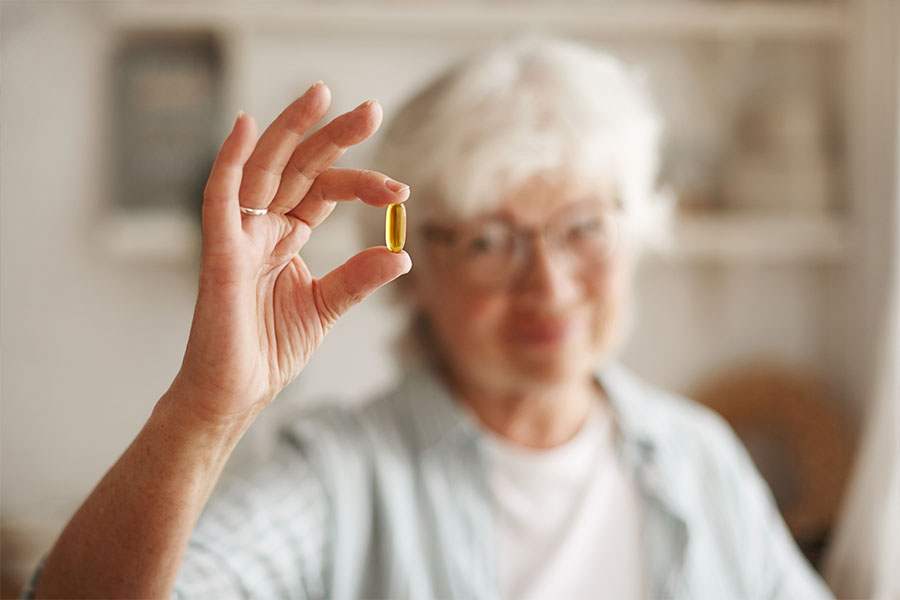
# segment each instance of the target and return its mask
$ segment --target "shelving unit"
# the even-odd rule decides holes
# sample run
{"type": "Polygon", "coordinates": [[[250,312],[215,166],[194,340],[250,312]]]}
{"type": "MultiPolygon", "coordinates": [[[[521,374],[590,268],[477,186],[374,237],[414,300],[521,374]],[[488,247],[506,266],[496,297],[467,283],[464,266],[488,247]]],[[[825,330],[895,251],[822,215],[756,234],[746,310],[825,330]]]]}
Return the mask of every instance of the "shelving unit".
{"type": "Polygon", "coordinates": [[[255,30],[266,29],[313,30],[355,32],[399,33],[405,35],[476,34],[520,31],[524,28],[538,27],[566,34],[735,37],[746,36],[797,40],[816,39],[843,39],[847,33],[848,12],[845,4],[813,2],[793,4],[779,1],[715,2],[696,0],[681,2],[652,2],[645,0],[625,3],[529,3],[512,5],[488,2],[467,2],[430,5],[410,2],[363,3],[359,2],[288,2],[220,3],[210,6],[202,3],[114,4],[109,16],[122,25],[181,27],[214,26],[255,30]]]}
{"type": "MultiPolygon", "coordinates": [[[[257,36],[290,32],[338,37],[363,35],[453,38],[511,34],[527,31],[605,39],[630,38],[671,39],[673,43],[695,40],[729,41],[734,40],[788,41],[845,45],[852,35],[853,13],[846,2],[785,2],[781,1],[713,2],[698,0],[655,2],[643,0],[637,2],[585,4],[530,3],[513,6],[491,2],[446,3],[431,5],[408,2],[362,3],[357,1],[339,2],[169,3],[110,3],[106,15],[112,29],[123,31],[150,29],[202,29],[215,31],[236,63],[242,60],[239,50],[253,44],[257,36]]],[[[703,215],[683,215],[677,220],[671,247],[656,258],[683,264],[694,262],[837,263],[845,261],[850,247],[846,218],[832,214],[755,214],[716,212],[703,215]]],[[[110,250],[122,249],[122,254],[156,256],[171,260],[197,246],[196,235],[179,226],[169,235],[160,235],[160,220],[178,221],[179,214],[166,215],[120,215],[111,221],[104,239],[113,240],[110,250]],[[123,229],[127,229],[130,242],[121,244],[123,229]]],[[[241,66],[235,66],[229,86],[236,98],[245,85],[241,66]]]]}
{"type": "Polygon", "coordinates": [[[673,227],[672,240],[669,246],[654,253],[656,259],[671,262],[781,264],[844,264],[850,259],[851,247],[846,219],[840,216],[824,215],[798,215],[723,213],[725,214],[685,215],[677,219],[673,227]]]}

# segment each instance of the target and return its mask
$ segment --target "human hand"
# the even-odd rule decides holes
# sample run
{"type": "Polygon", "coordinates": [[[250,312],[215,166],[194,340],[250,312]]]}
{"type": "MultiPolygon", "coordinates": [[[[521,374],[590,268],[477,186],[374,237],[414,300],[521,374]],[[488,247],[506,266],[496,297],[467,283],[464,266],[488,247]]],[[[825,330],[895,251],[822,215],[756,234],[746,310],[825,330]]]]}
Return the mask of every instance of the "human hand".
{"type": "Polygon", "coordinates": [[[300,373],[330,327],[345,311],[384,284],[409,271],[412,263],[406,252],[393,253],[383,246],[363,250],[321,278],[314,278],[298,253],[310,237],[312,230],[326,219],[339,200],[359,199],[378,208],[408,199],[410,188],[374,171],[330,167],[350,147],[370,137],[381,124],[382,110],[376,101],[368,101],[307,135],[328,109],[332,98],[328,87],[320,81],[289,105],[257,140],[257,128],[251,116],[240,114],[217,156],[205,188],[202,212],[203,247],[199,290],[190,335],[182,366],[172,386],[182,392],[178,398],[204,419],[225,420],[258,412],[300,373]],[[243,215],[239,207],[268,208],[268,214],[258,216],[243,215]]]}

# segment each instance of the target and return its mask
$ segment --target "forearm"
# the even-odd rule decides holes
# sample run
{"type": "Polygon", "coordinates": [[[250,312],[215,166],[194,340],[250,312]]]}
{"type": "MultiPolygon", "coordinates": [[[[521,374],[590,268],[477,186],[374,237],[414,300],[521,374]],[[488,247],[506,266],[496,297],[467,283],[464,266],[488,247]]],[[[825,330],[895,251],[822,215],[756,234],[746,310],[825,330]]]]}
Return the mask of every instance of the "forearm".
{"type": "Polygon", "coordinates": [[[170,390],[157,404],[147,422],[133,442],[98,484],[67,525],[48,556],[36,591],[38,597],[165,597],[169,595],[193,528],[230,454],[255,417],[255,412],[224,423],[204,420],[184,409],[191,400],[186,393],[170,390]]]}

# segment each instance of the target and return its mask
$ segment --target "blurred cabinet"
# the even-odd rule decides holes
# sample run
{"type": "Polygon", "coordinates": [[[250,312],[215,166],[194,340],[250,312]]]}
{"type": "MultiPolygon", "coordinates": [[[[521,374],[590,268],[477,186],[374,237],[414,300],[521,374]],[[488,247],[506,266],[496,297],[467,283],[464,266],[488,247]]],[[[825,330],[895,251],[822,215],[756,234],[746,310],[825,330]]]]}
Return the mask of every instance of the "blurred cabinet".
{"type": "Polygon", "coordinates": [[[203,187],[217,147],[223,97],[223,61],[221,45],[212,30],[176,31],[160,28],[121,31],[112,60],[112,65],[113,209],[105,223],[105,241],[115,255],[125,258],[180,260],[198,250],[196,227],[203,187]]]}
{"type": "MultiPolygon", "coordinates": [[[[612,51],[645,72],[667,122],[662,181],[680,198],[672,245],[654,251],[639,278],[639,320],[625,358],[651,379],[682,392],[717,364],[740,360],[746,354],[806,365],[820,365],[838,385],[838,398],[852,392],[855,358],[847,355],[846,341],[856,337],[853,319],[847,315],[859,242],[867,237],[856,216],[866,199],[859,183],[880,169],[862,159],[872,142],[862,128],[868,86],[875,85],[877,50],[863,50],[870,39],[864,15],[891,3],[887,0],[854,2],[750,0],[647,0],[636,2],[424,3],[400,2],[146,3],[110,3],[107,14],[111,29],[124,36],[128,31],[211,32],[222,46],[222,111],[218,140],[224,137],[238,108],[257,116],[261,127],[314,80],[326,79],[335,94],[331,117],[372,96],[380,100],[389,118],[393,108],[441,67],[463,55],[515,35],[538,32],[570,38],[612,51]]],[[[341,261],[354,243],[351,206],[342,206],[303,252],[315,270],[341,261]]],[[[127,239],[160,248],[174,258],[193,256],[191,243],[173,243],[165,231],[196,240],[197,231],[157,216],[155,222],[121,219],[127,239]]],[[[370,140],[346,155],[344,165],[365,165],[374,143],[370,140]]]]}
{"type": "Polygon", "coordinates": [[[471,49],[528,31],[571,37],[612,51],[645,70],[667,118],[668,133],[663,179],[678,194],[681,207],[674,246],[659,252],[660,258],[752,261],[757,254],[769,261],[834,263],[847,259],[848,245],[844,167],[848,47],[853,35],[853,7],[832,2],[722,1],[670,0],[621,3],[537,2],[512,6],[497,2],[437,3],[282,2],[253,4],[204,2],[110,4],[111,25],[121,31],[187,32],[199,29],[214,33],[226,49],[224,70],[229,82],[221,129],[239,107],[269,117],[311,81],[323,77],[334,87],[337,107],[375,94],[389,112],[391,104],[436,68],[471,49]],[[742,241],[736,248],[730,243],[734,234],[742,241]]]}
{"type": "Polygon", "coordinates": [[[135,32],[122,39],[114,59],[114,109],[116,201],[124,210],[160,209],[190,207],[198,207],[197,190],[201,189],[216,146],[223,92],[221,88],[222,58],[217,39],[209,32],[135,32]]]}

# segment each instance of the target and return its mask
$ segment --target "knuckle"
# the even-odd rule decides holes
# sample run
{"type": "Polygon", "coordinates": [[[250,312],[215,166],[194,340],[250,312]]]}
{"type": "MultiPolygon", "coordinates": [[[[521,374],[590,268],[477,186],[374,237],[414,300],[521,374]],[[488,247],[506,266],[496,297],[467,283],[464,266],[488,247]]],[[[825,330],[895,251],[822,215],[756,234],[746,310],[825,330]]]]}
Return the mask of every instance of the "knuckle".
{"type": "Polygon", "coordinates": [[[352,181],[352,187],[357,191],[366,189],[373,185],[377,181],[374,172],[369,170],[358,170],[353,174],[352,181]]]}
{"type": "Polygon", "coordinates": [[[360,182],[369,181],[376,181],[380,183],[384,178],[385,176],[377,171],[369,169],[363,169],[359,171],[358,176],[360,182]]]}
{"type": "Polygon", "coordinates": [[[254,156],[248,160],[244,167],[244,174],[247,175],[277,176],[279,172],[277,165],[271,165],[268,161],[264,161],[259,158],[254,156]]]}
{"type": "Polygon", "coordinates": [[[319,203],[325,203],[327,199],[327,191],[324,185],[320,183],[319,178],[313,183],[312,187],[307,195],[312,202],[319,203]]]}
{"type": "Polygon", "coordinates": [[[285,116],[284,124],[284,128],[288,133],[301,136],[317,121],[324,115],[330,102],[328,95],[313,95],[312,97],[306,96],[301,98],[285,116]]]}
{"type": "Polygon", "coordinates": [[[292,176],[299,178],[304,181],[307,185],[311,186],[316,178],[318,174],[317,172],[302,161],[298,159],[294,159],[289,162],[286,168],[290,170],[292,176]]]}
{"type": "Polygon", "coordinates": [[[292,112],[286,117],[283,128],[286,133],[291,136],[298,137],[302,136],[310,126],[318,117],[315,110],[307,105],[300,105],[298,109],[292,112]]]}

